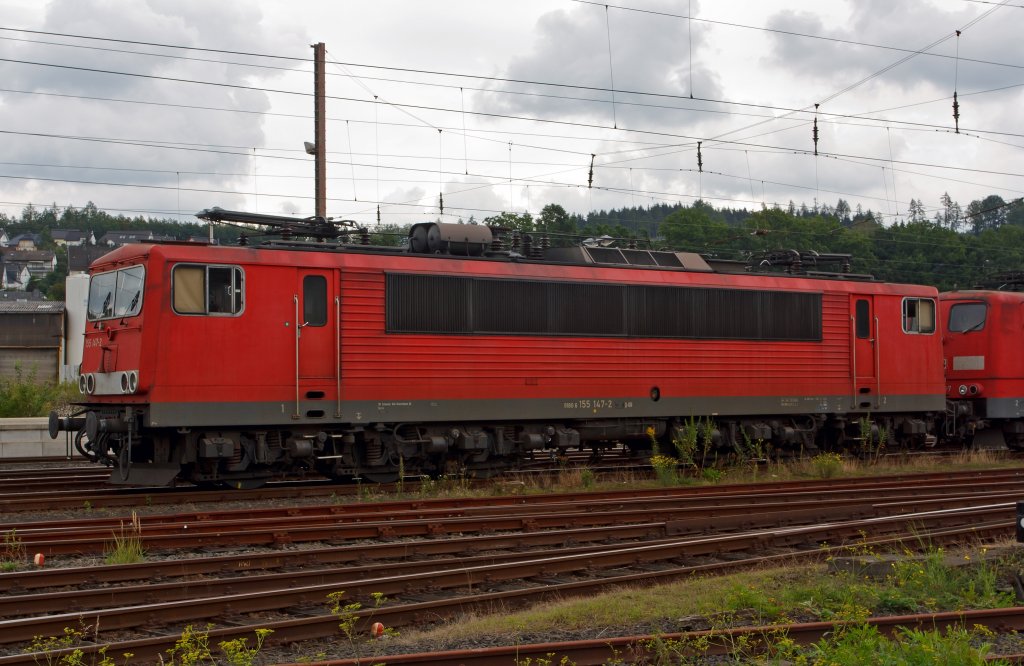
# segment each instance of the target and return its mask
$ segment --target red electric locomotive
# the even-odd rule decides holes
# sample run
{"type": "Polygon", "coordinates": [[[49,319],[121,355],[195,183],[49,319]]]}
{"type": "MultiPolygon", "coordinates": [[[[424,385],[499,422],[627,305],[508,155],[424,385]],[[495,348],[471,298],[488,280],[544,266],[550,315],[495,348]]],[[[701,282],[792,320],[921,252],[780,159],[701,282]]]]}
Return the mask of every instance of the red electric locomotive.
{"type": "Polygon", "coordinates": [[[962,290],[940,294],[940,313],[943,329],[944,361],[946,366],[947,394],[950,404],[946,434],[981,448],[999,449],[1008,447],[1017,450],[1024,449],[1024,353],[1021,348],[1024,320],[1024,274],[1008,274],[995,277],[992,289],[962,290]]]}
{"type": "Polygon", "coordinates": [[[600,247],[547,248],[544,241],[523,236],[503,246],[485,226],[426,223],[413,226],[406,249],[350,244],[329,224],[211,209],[200,214],[203,219],[269,224],[318,241],[285,240],[237,246],[178,243],[125,245],[93,263],[80,385],[84,396],[79,415],[51,419],[51,435],[69,429],[84,454],[116,464],[112,482],[165,484],[177,480],[253,487],[282,472],[309,469],[337,478],[395,479],[399,473],[426,474],[458,470],[483,477],[544,449],[561,450],[623,442],[642,450],[656,437],[668,447],[684,421],[699,420],[705,441],[727,450],[757,444],[777,450],[853,447],[882,439],[906,447],[934,444],[934,426],[946,410],[941,341],[936,326],[937,291],[931,287],[882,283],[835,273],[764,274],[710,265],[697,254],[600,247]]]}

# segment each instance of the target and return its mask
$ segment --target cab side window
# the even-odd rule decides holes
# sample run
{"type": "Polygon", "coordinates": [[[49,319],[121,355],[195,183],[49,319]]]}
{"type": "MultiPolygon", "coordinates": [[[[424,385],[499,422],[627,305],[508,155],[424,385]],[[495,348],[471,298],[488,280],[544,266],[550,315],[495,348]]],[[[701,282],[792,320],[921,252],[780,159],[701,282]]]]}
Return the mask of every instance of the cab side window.
{"type": "Polygon", "coordinates": [[[863,299],[857,299],[855,309],[855,327],[856,337],[860,339],[866,339],[870,337],[870,332],[871,328],[870,321],[870,305],[868,301],[863,299]]]}
{"type": "Polygon", "coordinates": [[[308,275],[303,278],[303,310],[305,326],[325,326],[327,322],[327,283],[325,277],[317,275],[308,275]]]}
{"type": "Polygon", "coordinates": [[[172,301],[174,311],[179,314],[232,316],[240,314],[244,306],[244,275],[242,269],[236,266],[182,265],[175,266],[172,272],[172,301]]]}
{"type": "Polygon", "coordinates": [[[935,332],[936,324],[936,308],[934,299],[918,298],[904,298],[903,303],[903,331],[907,333],[930,334],[935,332]]]}

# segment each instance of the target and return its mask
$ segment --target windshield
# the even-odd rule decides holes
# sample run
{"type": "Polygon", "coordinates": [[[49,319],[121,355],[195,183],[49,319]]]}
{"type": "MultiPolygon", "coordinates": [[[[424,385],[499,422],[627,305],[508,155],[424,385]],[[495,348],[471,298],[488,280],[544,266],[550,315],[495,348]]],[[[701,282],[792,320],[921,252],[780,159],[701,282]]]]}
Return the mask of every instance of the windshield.
{"type": "Polygon", "coordinates": [[[137,315],[141,309],[142,290],[144,281],[144,266],[133,266],[121,270],[98,274],[92,277],[90,283],[88,306],[88,320],[94,320],[137,315]]]}
{"type": "Polygon", "coordinates": [[[131,316],[137,314],[140,308],[144,270],[141,265],[117,271],[117,285],[114,303],[114,317],[131,316]]]}
{"type": "Polygon", "coordinates": [[[950,308],[948,330],[951,332],[966,332],[975,330],[979,330],[984,327],[986,316],[986,303],[978,302],[956,303],[950,308]]]}

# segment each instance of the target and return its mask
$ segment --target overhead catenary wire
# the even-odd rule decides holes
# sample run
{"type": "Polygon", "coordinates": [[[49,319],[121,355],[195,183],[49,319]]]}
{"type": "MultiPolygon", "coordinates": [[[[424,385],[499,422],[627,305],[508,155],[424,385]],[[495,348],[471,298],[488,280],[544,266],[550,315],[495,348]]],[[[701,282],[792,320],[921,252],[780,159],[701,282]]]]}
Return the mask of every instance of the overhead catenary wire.
{"type": "MultiPolygon", "coordinates": [[[[194,145],[178,145],[138,140],[127,140],[110,138],[63,135],[35,132],[21,132],[0,129],[0,134],[18,135],[115,144],[191,152],[204,152],[240,156],[247,156],[246,149],[230,150],[198,147],[194,145]]],[[[821,153],[822,156],[838,159],[852,159],[870,162],[886,161],[896,164],[925,167],[937,169],[1024,178],[1024,172],[1014,172],[991,169],[982,169],[962,166],[930,163],[907,160],[894,160],[889,157],[880,157],[856,155],[840,153],[821,153]]],[[[757,148],[766,148],[798,154],[810,155],[811,151],[757,144],[743,144],[738,142],[734,144],[741,149],[745,146],[757,148]]],[[[266,155],[263,159],[294,161],[306,161],[301,158],[278,155],[266,155]]],[[[417,169],[405,169],[414,171],[417,169]]]]}
{"type": "MultiPolygon", "coordinates": [[[[0,58],[0,62],[10,62],[28,65],[166,81],[176,83],[229,88],[311,98],[312,94],[307,92],[177,77],[170,77],[121,71],[6,58],[0,58]]],[[[633,128],[602,125],[595,123],[584,123],[479,111],[468,111],[469,114],[485,117],[590,128],[615,129],[648,134],[656,132],[633,128]]],[[[693,98],[697,101],[778,111],[785,114],[781,119],[793,114],[807,113],[809,109],[711,99],[693,98]]],[[[463,112],[457,109],[436,106],[402,103],[387,101],[388,105],[419,120],[426,128],[435,126],[413,115],[411,110],[428,110],[454,114],[463,112]]],[[[867,122],[886,123],[920,127],[938,128],[942,125],[911,121],[877,118],[862,115],[832,113],[827,115],[832,118],[858,119],[867,122]]],[[[327,99],[342,102],[373,103],[378,100],[373,100],[339,96],[327,96],[327,99]]],[[[976,128],[967,128],[972,132],[997,135],[1022,136],[1021,134],[976,128]]],[[[615,92],[680,99],[684,96],[619,90],[615,92]]],[[[717,140],[723,136],[755,126],[735,130],[709,138],[717,140]]],[[[562,85],[539,82],[531,82],[535,85],[562,85]]],[[[590,87],[589,90],[604,91],[609,89],[590,87]]],[[[764,116],[768,120],[780,120],[775,116],[764,116]]],[[[711,114],[717,111],[705,110],[711,114]]]]}
{"type": "MultiPolygon", "coordinates": [[[[653,200],[657,199],[653,196],[651,196],[651,199],[653,200]]],[[[392,204],[395,205],[403,205],[401,204],[392,204]]],[[[378,209],[379,211],[379,207],[378,205],[378,209]]]]}
{"type": "MultiPolygon", "coordinates": [[[[350,166],[353,170],[352,176],[353,184],[353,191],[355,187],[354,162],[350,154],[349,162],[350,166]]],[[[464,175],[469,175],[469,170],[470,172],[468,161],[464,155],[464,167],[463,171],[464,175]]],[[[747,155],[749,161],[749,152],[755,149],[751,146],[750,148],[745,148],[744,151],[747,155]]],[[[463,137],[465,142],[466,137],[465,128],[463,128],[463,137]]],[[[521,163],[517,160],[516,165],[517,167],[521,163]]],[[[890,155],[890,166],[892,165],[891,154],[890,155]]],[[[749,171],[749,167],[748,170],[748,181],[750,176],[749,171]]],[[[380,200],[379,192],[378,194],[377,199],[380,200]]],[[[895,171],[895,169],[891,169],[891,173],[895,171]]],[[[465,119],[465,115],[463,115],[463,122],[465,119]]],[[[607,5],[606,7],[606,16],[607,14],[607,5]]],[[[612,88],[614,91],[614,84],[612,88]]],[[[510,201],[511,199],[511,192],[510,194],[510,201]]],[[[588,154],[594,154],[593,152],[588,154]]],[[[630,188],[631,190],[634,188],[630,188]]],[[[350,148],[351,150],[351,143],[350,148]]],[[[692,89],[691,92],[692,95],[692,89]]],[[[797,154],[799,153],[794,153],[797,154]]],[[[511,172],[511,167],[510,170],[511,172]]],[[[752,197],[753,199],[753,194],[752,197]]]]}
{"type": "Polygon", "coordinates": [[[972,23],[974,23],[973,21],[972,23]]]}
{"type": "MultiPolygon", "coordinates": [[[[838,98],[910,60],[929,51],[936,46],[948,40],[952,36],[948,34],[921,48],[912,52],[892,63],[834,92],[815,103],[815,110],[820,105],[838,98]]],[[[770,121],[765,121],[719,134],[713,138],[718,139],[765,124],[770,121]]],[[[994,13],[999,8],[997,7],[983,13],[964,26],[961,30],[965,30],[994,13]]],[[[781,118],[786,118],[793,113],[787,113],[781,118]]],[[[579,2],[588,0],[575,0],[579,2]]]]}

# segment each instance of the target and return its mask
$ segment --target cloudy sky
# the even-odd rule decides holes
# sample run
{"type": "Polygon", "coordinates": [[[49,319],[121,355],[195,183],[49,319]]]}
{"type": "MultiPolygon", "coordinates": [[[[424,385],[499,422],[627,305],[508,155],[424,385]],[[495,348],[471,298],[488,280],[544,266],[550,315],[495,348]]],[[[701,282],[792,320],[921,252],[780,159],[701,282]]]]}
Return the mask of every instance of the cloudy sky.
{"type": "Polygon", "coordinates": [[[0,211],[16,217],[27,203],[82,206],[90,201],[103,210],[184,219],[211,205],[266,213],[313,214],[313,162],[301,145],[313,139],[312,43],[325,42],[327,50],[328,214],[353,220],[404,223],[439,217],[441,192],[446,220],[481,218],[507,211],[536,213],[549,202],[577,211],[705,200],[714,205],[741,208],[847,200],[892,220],[904,215],[912,197],[934,212],[946,191],[963,205],[993,193],[1008,200],[1024,195],[1024,121],[1018,111],[1024,91],[1024,2],[969,0],[630,0],[608,5],[580,0],[259,0],[6,0],[0,28],[0,211]],[[953,132],[953,90],[960,102],[960,134],[953,132]],[[817,103],[818,156],[811,137],[817,103]]]}

